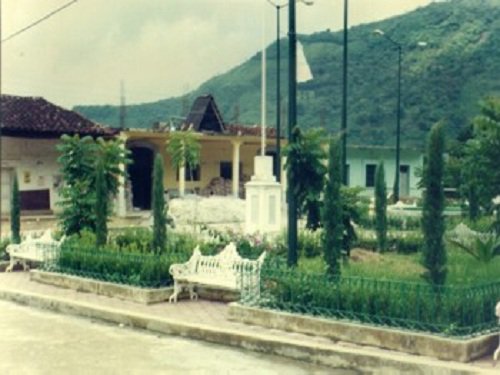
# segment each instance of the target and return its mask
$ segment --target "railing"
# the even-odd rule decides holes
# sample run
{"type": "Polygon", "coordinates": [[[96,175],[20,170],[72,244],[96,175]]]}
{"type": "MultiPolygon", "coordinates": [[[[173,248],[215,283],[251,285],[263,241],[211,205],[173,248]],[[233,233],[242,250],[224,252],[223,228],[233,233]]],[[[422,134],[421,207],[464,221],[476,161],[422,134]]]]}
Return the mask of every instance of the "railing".
{"type": "Polygon", "coordinates": [[[281,266],[267,264],[261,269],[260,295],[247,293],[242,296],[242,303],[250,305],[296,313],[405,329],[428,332],[445,336],[467,337],[498,330],[497,322],[494,313],[495,304],[500,300],[500,282],[468,286],[435,288],[425,283],[418,283],[350,277],[343,277],[336,280],[329,279],[324,275],[308,274],[281,266]]]}
{"type": "Polygon", "coordinates": [[[155,288],[168,286],[174,284],[168,270],[172,263],[181,263],[187,260],[185,254],[175,254],[161,255],[142,253],[130,253],[116,250],[63,246],[60,250],[52,249],[56,254],[48,256],[49,260],[43,263],[42,268],[49,271],[58,272],[106,281],[143,287],[150,287],[155,288]]]}

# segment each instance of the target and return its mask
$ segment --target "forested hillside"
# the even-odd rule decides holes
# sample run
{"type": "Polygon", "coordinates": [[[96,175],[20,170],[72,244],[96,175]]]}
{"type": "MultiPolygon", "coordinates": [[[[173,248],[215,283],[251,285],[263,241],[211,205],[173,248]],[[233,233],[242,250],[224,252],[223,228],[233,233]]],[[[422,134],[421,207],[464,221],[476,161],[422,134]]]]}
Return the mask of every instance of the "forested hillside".
{"type": "MultiPolygon", "coordinates": [[[[489,95],[500,95],[500,0],[454,0],[447,2],[438,2],[406,14],[379,22],[357,26],[349,30],[349,55],[348,118],[349,142],[353,144],[393,144],[395,138],[397,73],[397,51],[389,41],[373,33],[373,29],[382,29],[389,36],[403,45],[402,76],[402,146],[421,145],[429,128],[438,121],[445,121],[447,133],[453,136],[479,112],[478,101],[489,95]],[[425,48],[418,42],[426,42],[425,48]]],[[[260,122],[260,52],[252,58],[224,74],[214,77],[186,96],[162,100],[152,103],[127,106],[127,127],[150,127],[156,121],[167,121],[171,118],[185,115],[196,95],[214,94],[225,121],[251,125],[260,122]]],[[[314,76],[313,80],[299,85],[298,98],[298,122],[303,127],[323,126],[335,133],[340,127],[342,80],[342,32],[326,31],[299,37],[314,76]]],[[[276,47],[273,43],[268,50],[268,124],[274,127],[276,102],[275,89],[276,47]]],[[[76,106],[76,110],[96,121],[114,126],[118,125],[118,106],[76,106]]],[[[287,75],[287,42],[282,39],[282,73],[283,123],[286,123],[287,75]]]]}

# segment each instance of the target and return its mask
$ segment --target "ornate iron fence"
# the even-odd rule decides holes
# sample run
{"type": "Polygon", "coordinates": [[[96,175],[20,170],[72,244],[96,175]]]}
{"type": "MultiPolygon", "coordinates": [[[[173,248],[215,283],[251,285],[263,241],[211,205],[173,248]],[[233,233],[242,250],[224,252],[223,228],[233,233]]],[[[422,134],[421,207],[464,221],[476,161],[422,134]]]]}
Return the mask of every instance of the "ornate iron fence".
{"type": "Polygon", "coordinates": [[[49,271],[65,273],[85,277],[106,281],[144,287],[150,287],[154,288],[168,286],[173,283],[169,270],[171,263],[183,263],[186,259],[186,254],[166,254],[132,253],[115,250],[68,246],[63,245],[60,250],[54,247],[49,250],[55,253],[47,257],[46,261],[42,264],[42,268],[49,271]]]}
{"type": "Polygon", "coordinates": [[[295,313],[352,321],[376,325],[428,332],[445,336],[466,337],[499,330],[494,313],[495,304],[500,300],[500,282],[465,286],[433,287],[429,284],[353,277],[342,277],[338,279],[330,279],[324,275],[304,273],[281,265],[267,263],[261,271],[260,293],[242,295],[241,303],[245,304],[295,313]]]}

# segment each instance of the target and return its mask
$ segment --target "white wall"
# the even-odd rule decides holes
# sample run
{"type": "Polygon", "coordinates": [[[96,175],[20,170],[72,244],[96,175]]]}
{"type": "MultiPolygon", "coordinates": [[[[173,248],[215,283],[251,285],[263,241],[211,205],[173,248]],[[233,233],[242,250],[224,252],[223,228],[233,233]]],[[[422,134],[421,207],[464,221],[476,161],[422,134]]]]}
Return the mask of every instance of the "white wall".
{"type": "MultiPolygon", "coordinates": [[[[365,188],[363,195],[373,196],[374,188],[366,188],[366,165],[371,164],[378,165],[380,161],[384,161],[385,176],[388,193],[392,192],[394,183],[395,169],[395,150],[384,148],[358,148],[348,148],[347,155],[347,163],[350,169],[349,186],[360,186],[365,188]]],[[[419,180],[415,175],[416,168],[421,168],[423,163],[423,152],[417,150],[407,149],[401,149],[400,158],[400,166],[405,165],[409,165],[409,195],[412,197],[421,197],[421,191],[417,186],[419,180]]]]}
{"type": "MultiPolygon", "coordinates": [[[[17,173],[20,191],[48,189],[50,193],[50,209],[56,211],[57,207],[58,196],[56,192],[57,185],[60,181],[59,166],[57,162],[58,154],[55,147],[60,139],[36,139],[2,136],[1,159],[2,177],[4,177],[9,171],[17,173]]],[[[2,213],[9,213],[9,207],[8,200],[2,200],[2,213]]]]}

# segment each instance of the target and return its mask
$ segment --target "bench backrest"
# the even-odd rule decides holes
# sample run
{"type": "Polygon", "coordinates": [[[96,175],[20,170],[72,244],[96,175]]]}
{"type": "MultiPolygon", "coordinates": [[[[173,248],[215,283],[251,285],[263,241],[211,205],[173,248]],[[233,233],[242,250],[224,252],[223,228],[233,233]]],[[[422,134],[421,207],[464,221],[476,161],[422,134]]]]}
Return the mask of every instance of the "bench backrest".
{"type": "Polygon", "coordinates": [[[257,260],[244,259],[237,252],[235,244],[231,242],[217,255],[209,256],[205,256],[200,253],[196,256],[196,264],[192,270],[194,274],[212,275],[216,278],[222,278],[235,285],[240,285],[242,277],[245,275],[251,275],[258,278],[261,266],[267,253],[263,252],[257,260]]]}

